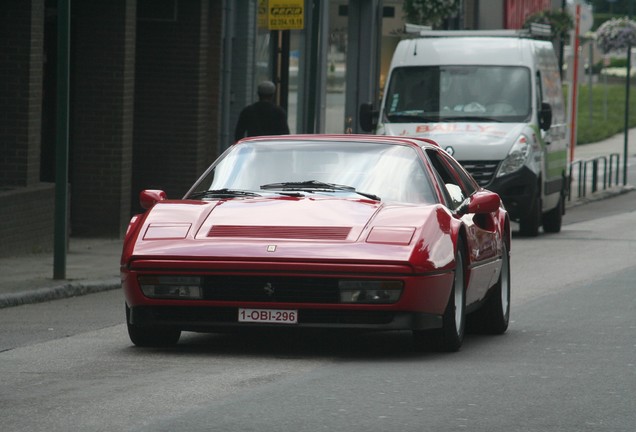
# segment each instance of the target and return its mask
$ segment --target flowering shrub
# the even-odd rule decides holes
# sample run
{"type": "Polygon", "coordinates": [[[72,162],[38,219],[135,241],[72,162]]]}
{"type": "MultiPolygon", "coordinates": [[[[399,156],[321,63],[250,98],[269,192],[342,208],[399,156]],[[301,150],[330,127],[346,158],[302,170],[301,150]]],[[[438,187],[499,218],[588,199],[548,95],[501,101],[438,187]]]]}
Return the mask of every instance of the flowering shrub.
{"type": "MultiPolygon", "coordinates": [[[[610,68],[605,68],[601,71],[601,75],[606,75],[609,77],[625,78],[627,74],[627,68],[625,67],[608,67],[610,68]]],[[[636,70],[634,69],[630,69],[630,77],[632,78],[636,77],[636,70]]]]}
{"type": "Polygon", "coordinates": [[[603,22],[596,31],[596,38],[598,47],[605,53],[608,53],[614,51],[625,51],[630,44],[632,47],[636,46],[636,23],[626,18],[613,18],[613,19],[603,22]]]}
{"type": "Polygon", "coordinates": [[[536,23],[541,24],[550,25],[551,35],[552,39],[562,38],[563,39],[567,39],[570,31],[573,29],[574,25],[572,18],[569,13],[559,10],[544,10],[546,11],[539,12],[532,15],[527,18],[523,26],[524,29],[529,29],[532,23],[536,23]]]}
{"type": "Polygon", "coordinates": [[[410,24],[422,25],[439,26],[443,19],[453,16],[458,10],[459,4],[459,0],[405,0],[403,6],[407,22],[410,24]]]}

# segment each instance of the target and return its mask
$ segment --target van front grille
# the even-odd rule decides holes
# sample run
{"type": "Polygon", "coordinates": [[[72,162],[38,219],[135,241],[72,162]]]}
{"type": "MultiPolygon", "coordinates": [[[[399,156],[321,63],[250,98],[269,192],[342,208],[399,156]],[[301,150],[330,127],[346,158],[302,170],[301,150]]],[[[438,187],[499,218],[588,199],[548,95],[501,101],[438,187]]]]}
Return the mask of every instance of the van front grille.
{"type": "Polygon", "coordinates": [[[500,161],[460,161],[461,165],[470,173],[480,186],[484,187],[490,183],[493,179],[500,161]]]}

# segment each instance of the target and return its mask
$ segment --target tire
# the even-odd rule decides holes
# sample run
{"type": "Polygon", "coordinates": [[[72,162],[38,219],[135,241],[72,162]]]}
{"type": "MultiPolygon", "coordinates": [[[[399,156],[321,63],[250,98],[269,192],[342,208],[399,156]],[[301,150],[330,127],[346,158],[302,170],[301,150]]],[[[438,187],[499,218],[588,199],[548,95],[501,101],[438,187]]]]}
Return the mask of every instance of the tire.
{"type": "Polygon", "coordinates": [[[543,215],[543,220],[542,220],[544,232],[549,233],[557,233],[561,231],[562,221],[562,217],[564,213],[564,198],[562,194],[556,207],[543,215]]]}
{"type": "Polygon", "coordinates": [[[506,245],[504,244],[502,260],[502,267],[498,281],[490,295],[480,309],[471,314],[468,318],[468,322],[470,330],[480,333],[493,334],[501,334],[505,333],[509,325],[510,309],[510,257],[506,245]]]}
{"type": "Polygon", "coordinates": [[[519,230],[521,235],[527,237],[534,237],[538,236],[541,223],[542,210],[541,199],[538,194],[535,200],[527,215],[521,216],[519,223],[519,230]]]}
{"type": "Polygon", "coordinates": [[[455,352],[459,350],[463,342],[466,324],[466,289],[464,257],[464,253],[460,248],[455,256],[456,266],[452,288],[448,303],[442,318],[442,328],[428,331],[415,331],[414,334],[415,341],[417,346],[429,345],[437,351],[450,352],[455,352]]]}
{"type": "Polygon", "coordinates": [[[141,347],[167,347],[177,345],[182,330],[168,327],[138,326],[130,323],[130,309],[126,304],[126,319],[128,334],[131,341],[134,345],[141,347]]]}

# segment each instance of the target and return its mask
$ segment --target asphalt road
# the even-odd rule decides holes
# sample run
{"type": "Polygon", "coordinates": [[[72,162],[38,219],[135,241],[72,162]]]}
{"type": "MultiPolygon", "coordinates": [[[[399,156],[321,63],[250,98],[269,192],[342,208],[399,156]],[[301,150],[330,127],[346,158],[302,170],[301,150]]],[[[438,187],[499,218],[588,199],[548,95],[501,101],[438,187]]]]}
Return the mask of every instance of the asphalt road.
{"type": "Polygon", "coordinates": [[[569,210],[562,233],[530,239],[514,236],[512,251],[512,321],[508,333],[499,337],[468,335],[461,352],[452,354],[414,353],[407,333],[371,334],[360,336],[338,334],[212,335],[185,334],[177,348],[166,350],[140,349],[130,346],[123,323],[123,298],[118,291],[0,310],[0,431],[40,431],[360,431],[633,431],[636,424],[636,229],[636,192],[631,193],[569,210]]]}

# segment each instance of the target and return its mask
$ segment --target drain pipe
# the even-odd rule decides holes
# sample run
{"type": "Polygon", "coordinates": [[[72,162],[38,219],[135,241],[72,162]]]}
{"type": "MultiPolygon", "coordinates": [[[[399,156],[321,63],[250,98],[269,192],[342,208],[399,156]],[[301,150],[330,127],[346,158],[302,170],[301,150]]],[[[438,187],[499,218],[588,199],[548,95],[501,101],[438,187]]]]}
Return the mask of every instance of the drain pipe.
{"type": "Polygon", "coordinates": [[[224,0],[223,13],[223,42],[222,65],[222,77],[220,85],[221,95],[221,121],[218,148],[218,155],[226,149],[234,142],[232,127],[230,122],[232,97],[232,64],[235,24],[235,19],[233,5],[233,0],[224,0]]]}

